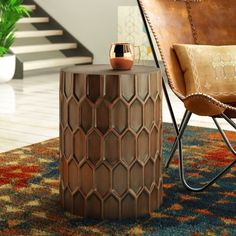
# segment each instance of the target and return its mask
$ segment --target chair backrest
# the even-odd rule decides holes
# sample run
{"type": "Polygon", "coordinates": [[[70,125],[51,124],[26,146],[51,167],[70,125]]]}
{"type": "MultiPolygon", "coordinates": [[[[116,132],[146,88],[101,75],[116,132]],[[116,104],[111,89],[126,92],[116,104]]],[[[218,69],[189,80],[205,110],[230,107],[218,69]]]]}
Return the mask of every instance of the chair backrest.
{"type": "Polygon", "coordinates": [[[219,45],[236,45],[236,0],[138,0],[141,6],[156,42],[165,68],[165,71],[172,89],[180,98],[184,98],[186,93],[185,89],[185,85],[182,72],[175,53],[172,47],[173,44],[196,44],[219,45]]]}

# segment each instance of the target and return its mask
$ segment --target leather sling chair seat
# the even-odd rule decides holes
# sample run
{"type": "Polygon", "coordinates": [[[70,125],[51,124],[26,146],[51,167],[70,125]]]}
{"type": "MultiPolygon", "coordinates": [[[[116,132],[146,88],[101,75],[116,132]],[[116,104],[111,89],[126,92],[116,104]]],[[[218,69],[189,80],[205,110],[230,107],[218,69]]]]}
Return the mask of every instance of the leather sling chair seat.
{"type": "Polygon", "coordinates": [[[177,126],[174,114],[165,84],[163,79],[163,89],[166,96],[176,133],[176,139],[173,145],[170,156],[165,166],[168,167],[178,147],[179,155],[179,161],[180,177],[183,184],[188,190],[195,191],[202,191],[214,183],[218,178],[222,176],[236,163],[236,159],[214,178],[201,187],[196,187],[190,186],[185,178],[184,169],[184,165],[182,149],[182,136],[190,118],[192,113],[203,116],[210,116],[213,120],[220,132],[226,144],[233,154],[236,155],[236,151],[233,148],[224,132],[219,125],[217,121],[218,117],[223,118],[236,129],[236,125],[230,118],[236,118],[236,99],[228,104],[218,100],[209,94],[195,93],[187,96],[184,75],[182,71],[176,54],[173,48],[174,44],[191,44],[223,46],[224,45],[236,45],[236,0],[143,0],[138,0],[138,4],[143,18],[149,40],[157,66],[161,68],[163,74],[163,78],[166,76],[168,80],[169,85],[172,90],[185,105],[186,111],[180,126],[177,126]]]}

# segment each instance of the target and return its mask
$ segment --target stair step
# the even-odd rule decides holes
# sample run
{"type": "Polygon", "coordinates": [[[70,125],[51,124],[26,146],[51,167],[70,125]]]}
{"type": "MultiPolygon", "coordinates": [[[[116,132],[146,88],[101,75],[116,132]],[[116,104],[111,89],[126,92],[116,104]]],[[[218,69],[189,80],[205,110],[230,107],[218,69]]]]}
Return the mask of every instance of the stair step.
{"type": "Polygon", "coordinates": [[[66,58],[62,58],[48,59],[44,60],[30,61],[24,62],[23,67],[24,67],[24,71],[28,71],[32,70],[57,67],[63,66],[63,67],[65,66],[77,64],[81,64],[92,63],[92,58],[90,57],[70,57],[66,58]]]}
{"type": "Polygon", "coordinates": [[[49,22],[49,17],[25,17],[21,19],[16,23],[45,23],[49,22]]]}
{"type": "Polygon", "coordinates": [[[41,52],[52,51],[61,50],[77,48],[77,44],[75,43],[62,43],[58,44],[45,44],[39,45],[21,46],[15,46],[11,47],[12,52],[15,54],[21,54],[30,53],[41,52]]]}
{"type": "Polygon", "coordinates": [[[44,37],[48,36],[63,35],[63,30],[36,30],[34,31],[21,31],[15,32],[15,36],[16,38],[20,38],[37,37],[44,37]]]}
{"type": "Polygon", "coordinates": [[[24,7],[32,11],[36,9],[36,5],[21,5],[24,7]]]}

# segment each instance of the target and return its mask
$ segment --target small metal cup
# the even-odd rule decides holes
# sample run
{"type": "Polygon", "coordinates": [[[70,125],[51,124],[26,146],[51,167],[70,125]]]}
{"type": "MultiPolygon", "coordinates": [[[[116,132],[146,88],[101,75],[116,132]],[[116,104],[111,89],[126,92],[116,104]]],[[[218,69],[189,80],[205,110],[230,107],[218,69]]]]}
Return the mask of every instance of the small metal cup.
{"type": "Polygon", "coordinates": [[[110,55],[110,63],[113,69],[118,70],[130,70],[132,67],[134,63],[134,53],[133,46],[129,43],[112,43],[110,50],[109,57],[110,55]]]}

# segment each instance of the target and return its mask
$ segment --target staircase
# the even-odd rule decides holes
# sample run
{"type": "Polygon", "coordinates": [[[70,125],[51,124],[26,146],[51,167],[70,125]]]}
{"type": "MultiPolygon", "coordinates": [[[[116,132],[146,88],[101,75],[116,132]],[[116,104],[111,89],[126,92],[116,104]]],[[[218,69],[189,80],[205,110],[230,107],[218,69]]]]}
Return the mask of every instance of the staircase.
{"type": "Polygon", "coordinates": [[[43,9],[38,4],[31,0],[25,0],[24,3],[26,8],[31,9],[31,17],[25,17],[18,21],[17,26],[17,30],[15,34],[16,39],[14,45],[11,47],[11,51],[16,55],[17,59],[16,72],[14,78],[23,79],[25,73],[41,70],[59,68],[71,65],[90,64],[93,62],[93,54],[83,45],[76,39],[43,9]]]}

